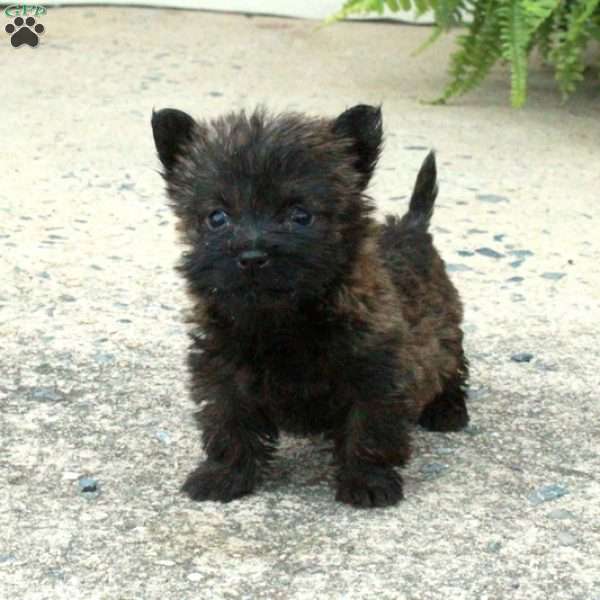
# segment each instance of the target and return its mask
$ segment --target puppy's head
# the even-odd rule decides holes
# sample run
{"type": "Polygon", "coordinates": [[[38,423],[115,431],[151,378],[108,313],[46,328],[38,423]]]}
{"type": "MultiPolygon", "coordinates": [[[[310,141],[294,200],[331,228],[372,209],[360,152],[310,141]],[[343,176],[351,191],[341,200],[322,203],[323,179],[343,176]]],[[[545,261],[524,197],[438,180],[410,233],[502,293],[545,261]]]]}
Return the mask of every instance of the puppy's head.
{"type": "Polygon", "coordinates": [[[261,109],[252,114],[236,113],[210,122],[196,121],[184,112],[165,108],[152,116],[153,134],[172,206],[180,221],[179,228],[188,247],[180,267],[193,294],[235,318],[257,309],[284,312],[295,310],[302,303],[324,299],[350,272],[357,249],[370,230],[372,205],[364,194],[380,152],[382,134],[380,109],[359,104],[332,120],[313,119],[297,114],[269,115],[261,109]]]}

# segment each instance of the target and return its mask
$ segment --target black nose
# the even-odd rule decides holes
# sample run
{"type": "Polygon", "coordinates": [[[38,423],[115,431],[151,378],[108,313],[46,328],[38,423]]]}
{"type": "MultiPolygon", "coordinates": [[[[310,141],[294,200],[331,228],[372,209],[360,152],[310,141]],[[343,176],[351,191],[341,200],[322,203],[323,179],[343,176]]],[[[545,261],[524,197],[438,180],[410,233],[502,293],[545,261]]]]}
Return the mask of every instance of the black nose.
{"type": "Polygon", "coordinates": [[[267,265],[269,261],[268,253],[258,250],[249,250],[241,253],[237,259],[238,266],[243,269],[252,268],[261,268],[267,265]]]}

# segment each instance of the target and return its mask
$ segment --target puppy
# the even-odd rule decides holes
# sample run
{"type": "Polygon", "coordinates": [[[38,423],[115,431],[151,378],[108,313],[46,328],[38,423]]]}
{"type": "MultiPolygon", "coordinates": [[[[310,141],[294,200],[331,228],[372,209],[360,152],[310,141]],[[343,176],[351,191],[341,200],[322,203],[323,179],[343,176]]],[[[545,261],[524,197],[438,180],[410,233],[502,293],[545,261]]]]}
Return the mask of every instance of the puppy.
{"type": "Polygon", "coordinates": [[[435,157],[431,152],[420,169],[407,213],[401,218],[388,216],[384,225],[373,220],[374,204],[365,192],[382,148],[381,109],[359,104],[331,120],[292,113],[273,116],[261,108],[252,114],[234,113],[209,122],[196,120],[180,110],[165,109],[152,114],[153,133],[169,197],[186,250],[178,267],[186,281],[193,304],[193,328],[188,364],[206,458],[188,477],[182,489],[194,500],[229,501],[255,490],[263,466],[274,456],[280,431],[301,435],[324,433],[333,440],[337,500],[358,507],[391,506],[403,498],[401,477],[394,468],[405,465],[411,454],[409,431],[414,422],[433,431],[457,431],[469,422],[465,403],[468,368],[463,351],[462,304],[427,229],[437,193],[435,157]]]}

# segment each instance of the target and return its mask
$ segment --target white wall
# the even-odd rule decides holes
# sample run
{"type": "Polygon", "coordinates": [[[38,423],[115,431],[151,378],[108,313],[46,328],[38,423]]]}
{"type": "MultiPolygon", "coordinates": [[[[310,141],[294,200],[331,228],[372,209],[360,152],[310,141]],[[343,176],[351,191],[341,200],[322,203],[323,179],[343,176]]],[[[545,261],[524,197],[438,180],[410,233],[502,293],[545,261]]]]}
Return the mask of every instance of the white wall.
{"type": "MultiPolygon", "coordinates": [[[[44,6],[83,4],[97,4],[140,5],[213,10],[229,12],[258,13],[316,19],[320,20],[336,12],[341,6],[344,0],[47,0],[42,2],[44,6]]],[[[385,18],[397,19],[411,22],[415,21],[413,14],[409,12],[391,13],[389,11],[384,14],[385,18]]],[[[431,19],[426,15],[418,21],[424,23],[430,23],[431,19]]],[[[374,14],[368,17],[379,17],[374,14]]]]}

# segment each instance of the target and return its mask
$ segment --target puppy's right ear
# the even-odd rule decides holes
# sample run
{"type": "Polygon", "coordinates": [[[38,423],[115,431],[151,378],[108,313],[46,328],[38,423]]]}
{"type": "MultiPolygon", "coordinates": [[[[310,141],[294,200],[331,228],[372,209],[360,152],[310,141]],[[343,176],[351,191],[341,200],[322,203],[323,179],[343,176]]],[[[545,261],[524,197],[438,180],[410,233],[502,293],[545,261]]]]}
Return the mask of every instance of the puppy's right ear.
{"type": "Polygon", "coordinates": [[[152,116],[152,123],[153,135],[158,155],[167,172],[171,171],[175,163],[177,157],[181,150],[182,145],[191,140],[196,123],[192,117],[186,113],[180,110],[167,108],[157,112],[153,111],[152,116]]]}

